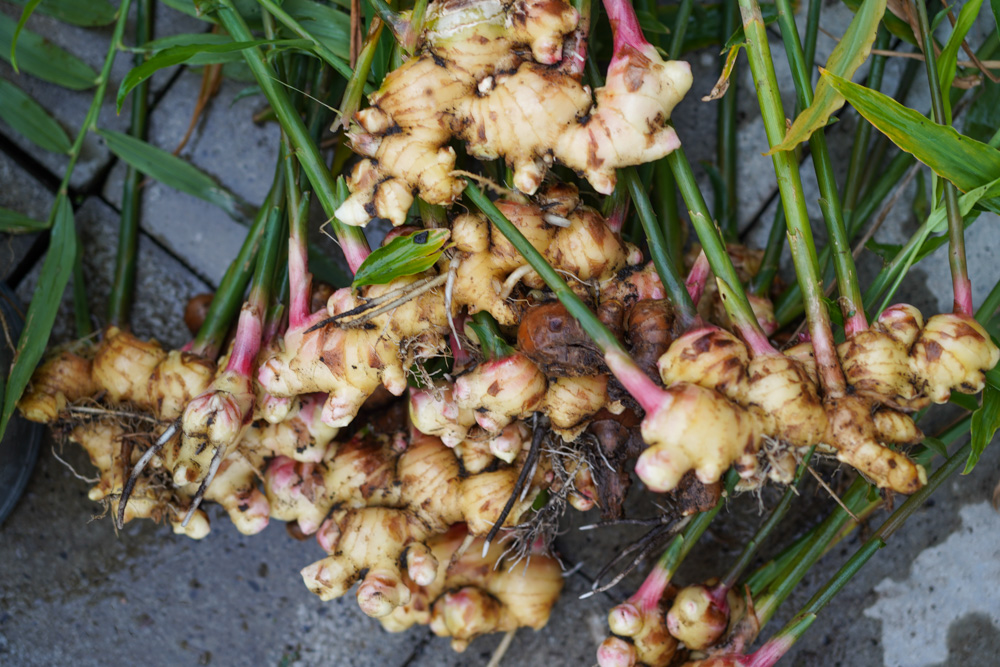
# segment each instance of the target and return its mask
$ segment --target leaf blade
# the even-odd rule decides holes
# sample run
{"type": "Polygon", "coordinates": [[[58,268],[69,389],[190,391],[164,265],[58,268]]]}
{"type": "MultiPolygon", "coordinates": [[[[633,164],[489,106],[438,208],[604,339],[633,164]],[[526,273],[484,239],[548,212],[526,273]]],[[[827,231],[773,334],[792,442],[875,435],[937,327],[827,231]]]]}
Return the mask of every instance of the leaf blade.
{"type": "MultiPolygon", "coordinates": [[[[95,86],[98,75],[92,68],[75,56],[49,42],[30,30],[23,29],[17,39],[18,65],[20,72],[31,75],[48,82],[74,90],[83,90],[95,86]]],[[[15,22],[4,14],[0,12],[0,57],[10,63],[11,52],[14,44],[15,22]]]]}
{"type": "Polygon", "coordinates": [[[71,150],[71,144],[69,137],[60,125],[37,102],[15,85],[5,80],[0,80],[0,118],[34,144],[47,151],[66,154],[71,150]]]}
{"type": "Polygon", "coordinates": [[[943,178],[951,181],[964,193],[1000,177],[1000,151],[988,145],[961,135],[951,127],[937,124],[915,111],[898,103],[890,97],[846,80],[824,71],[821,77],[829,79],[832,86],[850,102],[855,109],[902,150],[913,155],[943,178]]]}
{"type": "Polygon", "coordinates": [[[26,233],[43,231],[49,228],[49,222],[38,221],[28,217],[16,211],[6,208],[0,207],[0,232],[11,233],[26,233]]]}
{"type": "Polygon", "coordinates": [[[236,60],[242,61],[241,51],[265,45],[292,46],[308,49],[311,45],[306,40],[253,40],[255,41],[219,43],[212,41],[172,46],[161,51],[130,71],[122,81],[118,91],[116,101],[117,111],[120,113],[126,97],[130,91],[161,69],[197,60],[197,64],[214,64],[236,60]],[[197,58],[204,54],[220,55],[233,54],[236,58],[197,58]]]}
{"type": "Polygon", "coordinates": [[[352,287],[374,284],[385,284],[397,278],[423,272],[433,266],[441,256],[444,250],[444,245],[450,236],[450,231],[446,229],[430,229],[396,237],[387,244],[373,251],[365,260],[359,268],[352,283],[352,287]]]}
{"type": "Polygon", "coordinates": [[[975,467],[980,457],[1000,426],[1000,390],[988,383],[983,392],[982,406],[973,413],[971,423],[971,448],[963,474],[969,474],[975,467]]]}
{"type": "Polygon", "coordinates": [[[32,297],[25,320],[25,326],[19,339],[13,363],[6,384],[2,410],[0,414],[0,440],[11,416],[46,348],[62,297],[71,274],[76,253],[76,237],[72,208],[66,196],[60,194],[54,203],[51,216],[52,232],[49,248],[42,266],[38,284],[32,297]]]}
{"type": "Polygon", "coordinates": [[[235,220],[245,224],[253,215],[253,206],[218,183],[215,179],[188,162],[165,151],[126,134],[109,130],[97,129],[97,134],[103,138],[112,152],[121,159],[142,173],[172,188],[199,198],[222,209],[235,220]]]}
{"type": "MultiPolygon", "coordinates": [[[[850,79],[868,57],[876,37],[880,21],[885,13],[886,0],[865,0],[827,61],[825,69],[838,76],[850,79]]],[[[812,103],[798,115],[781,143],[771,149],[767,155],[790,150],[800,143],[809,139],[812,134],[826,125],[831,115],[843,106],[845,98],[822,77],[817,85],[812,103]]]]}
{"type": "MultiPolygon", "coordinates": [[[[106,0],[87,0],[83,3],[79,0],[44,0],[36,11],[51,16],[60,21],[83,27],[97,27],[111,24],[115,20],[117,9],[106,0]]],[[[11,0],[14,4],[25,5],[27,0],[11,0]]]]}

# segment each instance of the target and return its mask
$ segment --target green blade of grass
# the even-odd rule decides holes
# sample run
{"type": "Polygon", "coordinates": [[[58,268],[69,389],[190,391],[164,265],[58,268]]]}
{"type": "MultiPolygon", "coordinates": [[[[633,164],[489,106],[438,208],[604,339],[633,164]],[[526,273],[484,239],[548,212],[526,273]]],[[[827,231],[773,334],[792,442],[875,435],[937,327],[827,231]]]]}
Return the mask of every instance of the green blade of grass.
{"type": "MultiPolygon", "coordinates": [[[[965,193],[1000,177],[1000,150],[962,135],[949,126],[935,123],[916,111],[900,104],[888,96],[843,79],[825,71],[823,76],[863,116],[902,150],[913,155],[940,176],[952,182],[965,193]]],[[[1000,202],[984,200],[984,204],[992,210],[1000,210],[1000,202]]]]}
{"type": "MultiPolygon", "coordinates": [[[[28,30],[22,30],[16,39],[18,71],[72,90],[83,90],[94,86],[97,81],[97,73],[89,65],[35,33],[28,30]]],[[[0,12],[0,57],[11,63],[11,54],[15,45],[16,22],[0,12]]]]}
{"type": "Polygon", "coordinates": [[[37,102],[15,85],[5,80],[0,80],[0,117],[16,131],[33,143],[44,150],[57,153],[68,153],[71,147],[70,139],[63,129],[37,102]]]}
{"type": "Polygon", "coordinates": [[[73,269],[76,253],[76,237],[72,208],[66,195],[59,195],[54,204],[51,217],[52,229],[50,244],[40,274],[38,284],[32,297],[26,317],[24,329],[18,343],[10,373],[7,380],[3,406],[0,415],[0,439],[18,401],[29,382],[35,368],[43,356],[64,292],[73,269]]]}
{"type": "MultiPolygon", "coordinates": [[[[876,37],[879,24],[885,12],[886,0],[865,0],[842,38],[831,54],[826,64],[826,70],[835,75],[849,79],[867,59],[876,37]]],[[[811,104],[801,112],[787,132],[781,143],[771,149],[768,154],[790,150],[803,141],[807,140],[815,131],[825,126],[832,114],[843,106],[844,98],[830,85],[829,80],[819,79],[811,104]]]]}
{"type": "MultiPolygon", "coordinates": [[[[115,20],[116,8],[105,0],[45,0],[35,9],[40,13],[45,14],[64,22],[83,27],[94,27],[108,25],[115,20]]],[[[23,6],[27,4],[27,0],[9,0],[15,4],[23,6]]]]}
{"type": "Polygon", "coordinates": [[[221,208],[235,220],[245,223],[254,217],[253,206],[221,185],[210,176],[186,161],[148,143],[119,132],[108,130],[96,131],[106,142],[110,150],[121,159],[139,171],[172,188],[199,198],[221,208]]]}
{"type": "Polygon", "coordinates": [[[40,3],[40,0],[29,0],[22,11],[14,31],[10,47],[10,62],[15,72],[19,73],[17,61],[17,43],[20,35],[30,17],[40,3]]]}
{"type": "Polygon", "coordinates": [[[234,42],[229,40],[227,44],[210,41],[174,46],[162,50],[142,64],[132,69],[122,81],[117,94],[116,105],[119,114],[127,96],[131,90],[161,69],[192,61],[200,56],[210,54],[209,59],[201,58],[196,64],[214,64],[233,61],[242,61],[242,50],[266,45],[277,47],[309,48],[311,44],[305,40],[257,40],[245,42],[234,42]]]}
{"type": "Polygon", "coordinates": [[[50,227],[50,223],[32,219],[17,212],[12,210],[0,207],[0,232],[9,233],[26,233],[44,231],[50,227]]]}

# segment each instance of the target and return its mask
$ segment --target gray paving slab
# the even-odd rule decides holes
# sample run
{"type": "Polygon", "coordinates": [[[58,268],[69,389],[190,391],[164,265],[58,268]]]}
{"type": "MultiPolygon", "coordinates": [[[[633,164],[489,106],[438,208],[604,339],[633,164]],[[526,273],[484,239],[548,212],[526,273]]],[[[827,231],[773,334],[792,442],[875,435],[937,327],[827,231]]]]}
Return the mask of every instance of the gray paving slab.
{"type": "MultiPolygon", "coordinates": [[[[0,151],[0,183],[5,184],[0,190],[0,207],[10,209],[35,220],[43,221],[47,219],[53,196],[44,186],[5,154],[0,151]]],[[[0,233],[0,281],[6,280],[19,264],[36,238],[38,234],[10,234],[0,233]]]]}
{"type": "MultiPolygon", "coordinates": [[[[183,324],[183,313],[187,300],[194,295],[208,291],[209,287],[148,237],[141,235],[138,246],[136,287],[132,313],[133,330],[138,336],[156,338],[169,347],[180,347],[191,338],[183,324]]],[[[97,327],[105,323],[107,298],[112,283],[115,260],[117,231],[120,217],[117,212],[97,198],[90,198],[75,213],[77,227],[84,249],[83,262],[90,307],[97,327]]],[[[61,305],[53,335],[52,342],[63,342],[75,337],[71,291],[67,290],[61,305]]],[[[18,297],[26,304],[31,300],[41,266],[40,262],[26,277],[17,290],[18,297]]]]}
{"type": "MultiPolygon", "coordinates": [[[[220,184],[256,205],[262,202],[271,184],[280,140],[276,124],[254,125],[251,116],[261,108],[261,97],[246,98],[234,103],[234,99],[246,84],[226,81],[199,123],[181,156],[217,180],[220,184]]],[[[158,182],[149,180],[143,193],[141,224],[144,230],[177,255],[202,278],[217,286],[229,263],[236,255],[246,235],[246,227],[235,221],[220,209],[189,194],[178,192],[158,182]]],[[[170,152],[178,145],[188,127],[201,83],[201,73],[187,70],[174,84],[150,116],[149,142],[170,152]]],[[[103,190],[104,197],[116,206],[120,202],[125,168],[120,163],[112,171],[103,190]]]]}

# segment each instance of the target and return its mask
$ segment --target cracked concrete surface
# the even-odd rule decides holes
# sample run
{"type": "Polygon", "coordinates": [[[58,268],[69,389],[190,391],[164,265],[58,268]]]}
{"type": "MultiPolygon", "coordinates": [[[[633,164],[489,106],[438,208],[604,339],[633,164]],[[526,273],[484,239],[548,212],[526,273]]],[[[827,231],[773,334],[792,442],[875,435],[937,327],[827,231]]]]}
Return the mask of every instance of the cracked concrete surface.
{"type": "MultiPolygon", "coordinates": [[[[351,596],[325,604],[305,589],[297,571],[322,555],[315,543],[295,541],[277,521],[258,536],[241,536],[215,508],[211,536],[197,543],[148,522],[130,524],[119,534],[86,495],[89,464],[79,448],[60,450],[49,437],[22,501],[0,529],[0,663],[12,665],[107,665],[140,661],[153,665],[335,665],[419,667],[486,664],[500,637],[481,638],[460,655],[424,628],[391,635],[359,611],[351,596]]],[[[995,665],[1000,642],[1000,518],[985,504],[996,481],[1000,448],[988,449],[973,475],[956,478],[936,494],[838,596],[783,664],[822,667],[869,665],[995,665]],[[959,594],[973,584],[978,595],[959,594]]],[[[151,182],[144,195],[138,290],[133,320],[136,331],[175,347],[186,342],[181,315],[186,298],[214,286],[242,238],[241,227],[216,208],[151,182]]],[[[637,587],[645,564],[609,593],[579,600],[605,562],[643,531],[628,526],[581,532],[578,526],[598,520],[594,513],[570,516],[558,544],[574,571],[547,629],[517,633],[504,665],[590,665],[605,633],[606,610],[637,587]]],[[[277,128],[250,122],[261,101],[256,97],[229,105],[242,86],[226,84],[182,155],[255,204],[261,199],[272,174],[277,128]]],[[[84,268],[92,309],[100,325],[109,285],[123,169],[93,137],[71,185],[77,198],[76,219],[86,249],[84,268]]],[[[764,139],[747,69],[740,67],[741,227],[760,245],[775,207],[773,172],[762,152],[764,139]]],[[[0,123],[0,205],[44,219],[66,159],[37,152],[0,123]]],[[[732,500],[677,576],[681,584],[722,573],[761,520],[754,498],[732,500]]],[[[714,160],[715,106],[698,101],[714,84],[716,52],[695,53],[696,87],[675,114],[679,133],[694,163],[714,160]]],[[[199,82],[198,72],[171,70],[153,79],[159,98],[152,115],[151,138],[170,151],[185,131],[199,82]]],[[[0,276],[29,300],[44,250],[44,236],[0,237],[0,276]]],[[[917,267],[901,295],[929,313],[951,307],[947,253],[943,249],[917,267]]],[[[996,280],[997,218],[984,215],[969,232],[969,262],[978,303],[996,280]]],[[[38,16],[28,25],[98,68],[109,31],[70,28],[38,16]]],[[[808,575],[764,634],[777,629],[859,547],[863,534],[848,537],[808,575]]],[[[794,514],[761,551],[760,562],[829,512],[835,504],[821,491],[807,484],[794,514]]],[[[90,93],[64,95],[53,85],[18,79],[71,133],[82,117],[90,93]]],[[[905,239],[917,225],[909,206],[912,184],[875,237],[888,243],[905,239]]],[[[160,4],[157,34],[203,30],[205,25],[160,4]]],[[[845,164],[855,120],[849,113],[828,131],[835,162],[845,164]]],[[[824,6],[824,29],[840,35],[851,15],[840,3],[824,6]]],[[[807,157],[802,170],[813,223],[823,237],[815,183],[807,157]]],[[[633,492],[628,504],[637,517],[655,515],[654,495],[633,492]]],[[[60,313],[55,340],[72,337],[72,312],[67,298],[60,313]]],[[[779,41],[772,44],[784,91],[792,91],[779,41]]],[[[862,254],[862,282],[872,278],[880,263],[870,252],[862,254]]],[[[101,127],[124,129],[108,102],[101,114],[101,127]]],[[[122,58],[113,70],[112,91],[129,67],[122,58]]],[[[834,41],[821,35],[818,60],[824,60],[834,41]]],[[[769,490],[760,501],[772,507],[778,496],[769,490]]],[[[704,190],[710,192],[708,175],[696,167],[704,190]]],[[[887,75],[887,88],[901,68],[893,63],[887,75]]],[[[917,94],[908,103],[918,109],[928,104],[917,94]]],[[[18,7],[0,1],[0,10],[13,15],[18,7]]],[[[11,72],[0,62],[0,76],[11,72]]]]}

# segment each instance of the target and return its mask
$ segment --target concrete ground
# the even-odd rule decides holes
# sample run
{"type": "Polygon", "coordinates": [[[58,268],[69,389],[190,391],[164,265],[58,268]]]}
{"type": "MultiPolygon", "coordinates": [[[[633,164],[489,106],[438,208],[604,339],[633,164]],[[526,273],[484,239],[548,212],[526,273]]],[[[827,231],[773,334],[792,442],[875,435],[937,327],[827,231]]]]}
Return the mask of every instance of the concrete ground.
{"type": "MultiPolygon", "coordinates": [[[[136,521],[116,535],[111,522],[86,496],[89,464],[79,448],[61,449],[46,435],[39,463],[18,506],[0,529],[0,663],[7,665],[110,665],[141,661],[153,665],[383,665],[395,667],[486,664],[500,637],[480,638],[462,655],[424,629],[390,635],[359,612],[352,597],[322,603],[302,586],[298,570],[323,555],[314,542],[296,542],[277,521],[256,537],[241,536],[216,512],[212,534],[200,543],[174,536],[167,527],[136,521]]],[[[824,667],[866,665],[918,667],[996,665],[1000,641],[1000,518],[988,505],[997,476],[1000,448],[992,448],[971,475],[950,480],[834,600],[783,664],[824,667]]],[[[175,347],[186,341],[181,312],[188,297],[215,287],[244,232],[220,210],[154,182],[145,187],[134,330],[175,347]]],[[[572,570],[548,628],[517,633],[503,662],[507,665],[591,665],[604,634],[607,609],[633,591],[642,577],[633,574],[612,591],[581,600],[601,566],[640,533],[619,528],[582,532],[576,529],[597,516],[571,516],[559,545],[572,570]]],[[[270,179],[277,139],[275,125],[255,126],[250,117],[263,106],[259,97],[235,100],[245,83],[227,82],[181,155],[254,204],[259,202],[270,179]]],[[[71,183],[84,252],[84,270],[93,312],[101,323],[112,270],[123,168],[92,134],[71,183]]],[[[0,205],[44,220],[67,159],[36,150],[0,121],[0,205]]],[[[773,178],[748,74],[741,69],[741,223],[752,241],[761,245],[775,205],[773,178]]],[[[755,497],[732,500],[676,577],[683,583],[722,573],[761,519],[755,497]]],[[[186,130],[200,82],[198,71],[172,70],[154,76],[150,140],[171,150],[186,130]]],[[[716,55],[710,51],[693,55],[696,86],[674,117],[693,162],[714,159],[715,105],[698,101],[714,84],[716,55]]],[[[47,240],[42,236],[0,236],[0,275],[26,303],[30,299],[47,240]]],[[[901,295],[928,313],[950,309],[950,284],[945,249],[915,268],[901,295]]],[[[995,216],[984,216],[969,232],[969,261],[978,304],[999,277],[995,258],[1000,242],[995,216]]],[[[38,15],[27,25],[99,69],[109,31],[72,28],[38,15]]],[[[876,515],[869,527],[843,541],[811,572],[764,635],[776,629],[844,562],[883,515],[876,515]]],[[[73,133],[82,120],[91,93],[70,93],[23,76],[14,79],[73,133]]],[[[791,517],[760,554],[766,558],[828,513],[835,504],[810,482],[791,517]]],[[[912,184],[875,238],[889,243],[904,240],[917,224],[910,209],[912,184]]],[[[159,4],[156,35],[203,31],[205,25],[159,4]]],[[[828,132],[836,163],[845,164],[855,119],[848,113],[828,132]]],[[[824,29],[840,35],[851,17],[841,4],[825,5],[824,29]]],[[[815,226],[822,227],[809,158],[802,165],[815,226]]],[[[67,298],[56,326],[55,341],[72,336],[72,312],[67,298]]],[[[116,116],[109,100],[101,114],[100,127],[124,130],[126,116],[116,116]]],[[[635,493],[630,502],[638,516],[653,515],[653,495],[635,493]]],[[[868,252],[863,257],[862,280],[870,279],[879,261],[868,252]]],[[[109,90],[115,90],[130,65],[120,57],[109,90]]],[[[834,42],[822,36],[817,61],[823,63],[834,42]]],[[[914,93],[908,104],[925,109],[926,95],[914,93]]],[[[0,11],[15,17],[19,7],[0,1],[0,11]]],[[[790,79],[778,63],[783,91],[791,92],[790,79]]],[[[0,77],[15,78],[8,65],[0,61],[0,77]]],[[[760,502],[772,506],[778,496],[768,491],[760,502]]],[[[776,59],[781,60],[780,40],[771,39],[776,59]]],[[[901,67],[891,64],[887,89],[901,67]]],[[[844,476],[832,474],[835,488],[844,476]]]]}

